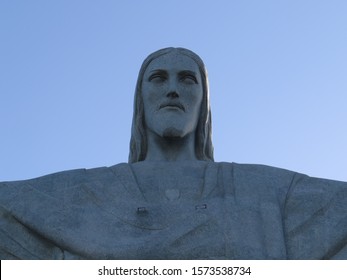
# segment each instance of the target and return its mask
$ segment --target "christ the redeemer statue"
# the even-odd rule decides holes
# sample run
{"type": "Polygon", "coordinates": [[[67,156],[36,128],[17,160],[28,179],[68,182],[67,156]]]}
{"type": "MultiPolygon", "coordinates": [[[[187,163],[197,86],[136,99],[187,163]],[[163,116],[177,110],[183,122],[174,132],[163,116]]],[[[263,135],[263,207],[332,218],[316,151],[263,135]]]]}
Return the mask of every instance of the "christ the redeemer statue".
{"type": "Polygon", "coordinates": [[[214,162],[211,138],[211,118],[207,74],[202,60],[194,52],[181,48],[166,48],[153,53],[146,58],[140,70],[136,87],[129,162],[107,167],[66,171],[29,180],[0,183],[0,259],[347,259],[347,183],[310,177],[294,172],[269,166],[220,162],[214,162]]]}

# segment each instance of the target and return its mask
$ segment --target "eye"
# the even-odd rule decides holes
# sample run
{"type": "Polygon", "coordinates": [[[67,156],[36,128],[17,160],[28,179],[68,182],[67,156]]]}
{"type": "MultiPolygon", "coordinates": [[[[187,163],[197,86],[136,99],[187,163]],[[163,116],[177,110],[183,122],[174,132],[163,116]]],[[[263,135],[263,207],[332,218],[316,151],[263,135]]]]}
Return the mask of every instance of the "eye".
{"type": "Polygon", "coordinates": [[[159,83],[165,81],[167,78],[165,74],[163,73],[155,73],[151,75],[148,80],[151,82],[157,82],[159,83]]]}
{"type": "Polygon", "coordinates": [[[185,74],[184,76],[183,74],[180,80],[186,83],[192,83],[196,84],[198,83],[197,78],[193,75],[189,74],[185,74]]]}

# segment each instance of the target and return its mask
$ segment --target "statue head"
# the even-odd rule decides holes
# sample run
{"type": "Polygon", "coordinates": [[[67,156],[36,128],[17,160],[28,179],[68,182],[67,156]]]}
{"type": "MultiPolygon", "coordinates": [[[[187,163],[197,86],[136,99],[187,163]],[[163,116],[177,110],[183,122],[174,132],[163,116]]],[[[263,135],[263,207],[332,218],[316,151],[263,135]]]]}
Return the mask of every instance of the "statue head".
{"type": "MultiPolygon", "coordinates": [[[[180,56],[187,57],[194,61],[198,69],[200,76],[202,91],[201,105],[200,105],[198,114],[199,116],[196,125],[194,126],[195,132],[195,155],[198,160],[206,160],[213,161],[213,149],[211,137],[211,115],[209,97],[209,91],[207,73],[206,69],[202,60],[198,55],[188,49],[180,48],[166,48],[157,51],[149,55],[144,61],[140,69],[135,91],[134,106],[130,145],[129,163],[132,163],[145,160],[146,159],[148,139],[146,133],[146,126],[143,93],[143,86],[144,76],[148,67],[152,62],[161,57],[166,55],[173,54],[180,56]]],[[[179,65],[179,59],[174,62],[179,65]]],[[[175,94],[174,92],[169,94],[175,94]]]]}

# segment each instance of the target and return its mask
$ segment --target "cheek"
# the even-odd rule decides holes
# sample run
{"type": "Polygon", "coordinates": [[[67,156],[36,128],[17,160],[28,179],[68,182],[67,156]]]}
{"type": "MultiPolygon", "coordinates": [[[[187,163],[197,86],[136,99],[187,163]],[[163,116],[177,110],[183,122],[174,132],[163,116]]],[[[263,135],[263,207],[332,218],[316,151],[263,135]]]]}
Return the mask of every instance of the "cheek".
{"type": "Polygon", "coordinates": [[[144,109],[144,113],[145,119],[147,122],[149,119],[153,118],[153,116],[155,112],[155,106],[153,106],[153,105],[148,99],[144,100],[146,99],[143,100],[144,106],[143,105],[144,109]]]}
{"type": "Polygon", "coordinates": [[[150,92],[145,92],[147,93],[143,93],[142,97],[144,106],[145,113],[147,111],[153,111],[153,110],[155,107],[157,102],[155,101],[158,99],[154,94],[150,92]]]}
{"type": "Polygon", "coordinates": [[[191,111],[195,111],[194,112],[198,110],[199,111],[200,109],[203,97],[203,95],[201,91],[199,90],[198,90],[191,92],[191,94],[189,100],[189,106],[191,109],[191,111]]]}
{"type": "Polygon", "coordinates": [[[162,87],[158,86],[147,86],[145,90],[145,91],[142,92],[143,101],[145,105],[146,106],[151,107],[156,106],[160,99],[160,95],[161,96],[164,89],[162,87]]]}

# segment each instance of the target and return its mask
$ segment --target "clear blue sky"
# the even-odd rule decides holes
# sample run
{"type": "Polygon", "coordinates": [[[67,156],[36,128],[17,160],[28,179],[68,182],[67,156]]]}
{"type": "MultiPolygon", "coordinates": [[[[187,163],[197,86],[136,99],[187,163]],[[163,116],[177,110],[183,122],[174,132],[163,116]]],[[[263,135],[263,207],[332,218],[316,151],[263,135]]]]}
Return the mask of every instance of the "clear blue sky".
{"type": "Polygon", "coordinates": [[[206,63],[210,80],[215,160],[244,163],[258,163],[285,168],[313,176],[347,181],[347,0],[283,0],[167,1],[61,0],[57,1],[37,0],[28,1],[1,0],[0,8],[0,181],[26,179],[68,169],[108,166],[127,161],[134,89],[138,71],[143,59],[151,52],[166,46],[182,46],[197,52],[206,63]]]}

